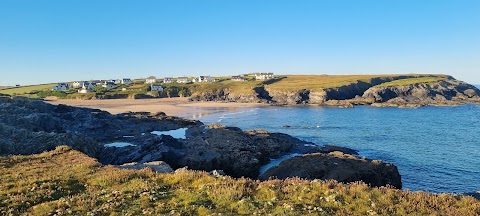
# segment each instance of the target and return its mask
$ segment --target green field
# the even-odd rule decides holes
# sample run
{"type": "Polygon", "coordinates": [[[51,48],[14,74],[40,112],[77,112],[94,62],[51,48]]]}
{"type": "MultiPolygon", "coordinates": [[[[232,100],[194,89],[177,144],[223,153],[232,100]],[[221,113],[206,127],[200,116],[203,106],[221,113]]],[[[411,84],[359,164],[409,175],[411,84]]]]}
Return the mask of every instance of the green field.
{"type": "Polygon", "coordinates": [[[51,83],[53,84],[46,84],[36,85],[26,86],[14,87],[7,89],[0,90],[0,93],[12,95],[21,95],[32,92],[33,91],[47,91],[52,89],[52,86],[55,84],[51,83]]]}
{"type": "Polygon", "coordinates": [[[110,166],[103,166],[94,159],[64,146],[50,152],[29,156],[0,157],[0,214],[7,215],[146,215],[221,215],[368,215],[480,215],[480,202],[471,197],[457,196],[446,194],[431,194],[424,192],[411,192],[383,187],[373,188],[361,183],[344,184],[333,181],[310,181],[297,179],[260,181],[242,178],[236,179],[229,177],[214,177],[205,172],[184,170],[169,174],[158,174],[148,169],[136,170],[123,170],[110,166]]]}

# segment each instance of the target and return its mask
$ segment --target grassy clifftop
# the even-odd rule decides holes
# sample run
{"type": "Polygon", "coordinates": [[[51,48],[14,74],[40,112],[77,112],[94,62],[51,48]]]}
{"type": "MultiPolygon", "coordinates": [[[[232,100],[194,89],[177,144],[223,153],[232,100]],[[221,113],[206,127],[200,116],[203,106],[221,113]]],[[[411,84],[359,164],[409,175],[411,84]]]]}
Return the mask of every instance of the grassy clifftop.
{"type": "Polygon", "coordinates": [[[79,215],[116,215],[163,214],[184,215],[197,214],[202,215],[220,213],[228,215],[235,214],[251,214],[299,215],[304,214],[333,215],[370,215],[374,214],[389,215],[422,214],[437,215],[480,215],[480,202],[470,197],[455,196],[446,194],[432,194],[421,192],[410,192],[386,188],[371,188],[362,183],[344,184],[328,181],[309,181],[293,179],[283,181],[273,180],[262,182],[246,179],[235,179],[228,177],[213,177],[204,172],[183,170],[170,174],[158,174],[146,169],[142,170],[121,170],[111,166],[102,166],[97,161],[67,147],[59,147],[55,150],[38,155],[5,157],[0,157],[0,213],[17,215],[22,213],[41,215],[53,214],[62,215],[74,214],[79,215]]]}
{"type": "MultiPolygon", "coordinates": [[[[390,85],[388,86],[411,84],[437,81],[443,79],[447,79],[447,75],[410,74],[403,75],[398,74],[394,75],[279,75],[276,79],[263,81],[255,81],[253,77],[248,77],[247,81],[239,82],[232,81],[227,77],[216,77],[217,82],[211,83],[201,83],[183,84],[173,83],[164,85],[167,87],[166,91],[171,91],[171,93],[164,94],[163,96],[178,95],[178,91],[188,92],[189,95],[201,94],[207,92],[218,92],[223,90],[227,90],[232,94],[253,94],[255,87],[263,86],[270,90],[292,92],[300,91],[305,89],[313,91],[319,91],[334,88],[338,88],[360,82],[371,84],[372,80],[377,79],[384,79],[386,83],[382,82],[381,85],[390,85]],[[388,79],[399,79],[388,83],[388,79]]],[[[8,89],[0,90],[0,93],[14,95],[21,95],[29,97],[41,97],[49,94],[42,94],[38,92],[47,92],[51,90],[52,84],[43,84],[34,86],[16,87],[8,89]]],[[[127,95],[145,94],[150,84],[144,84],[142,80],[138,80],[135,84],[111,89],[101,93],[102,95],[129,94],[127,95]],[[127,87],[128,91],[122,91],[123,87],[127,87]]],[[[76,93],[76,90],[69,90],[61,97],[68,98],[90,98],[93,96],[76,93]]]]}

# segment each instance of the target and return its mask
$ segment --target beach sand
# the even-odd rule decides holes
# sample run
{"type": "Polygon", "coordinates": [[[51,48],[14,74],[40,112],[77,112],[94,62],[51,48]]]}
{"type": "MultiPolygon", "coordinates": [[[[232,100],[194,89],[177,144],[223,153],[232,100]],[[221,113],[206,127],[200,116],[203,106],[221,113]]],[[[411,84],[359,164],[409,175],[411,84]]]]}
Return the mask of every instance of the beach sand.
{"type": "Polygon", "coordinates": [[[116,114],[126,112],[163,112],[169,115],[182,117],[192,119],[215,113],[224,112],[232,112],[239,108],[250,107],[265,106],[265,104],[255,103],[234,103],[212,102],[188,102],[186,98],[162,98],[160,99],[119,99],[97,100],[45,100],[45,102],[56,105],[63,104],[73,106],[100,109],[106,111],[112,114],[116,114]]]}

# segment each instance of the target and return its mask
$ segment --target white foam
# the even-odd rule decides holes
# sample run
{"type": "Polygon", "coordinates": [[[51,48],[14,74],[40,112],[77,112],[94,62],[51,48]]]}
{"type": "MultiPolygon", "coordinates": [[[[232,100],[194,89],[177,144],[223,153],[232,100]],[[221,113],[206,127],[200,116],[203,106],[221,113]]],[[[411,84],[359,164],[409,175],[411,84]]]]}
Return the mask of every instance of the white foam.
{"type": "Polygon", "coordinates": [[[114,143],[106,144],[105,143],[104,147],[118,147],[116,148],[131,146],[137,146],[135,145],[130,143],[120,142],[112,142],[114,143]]]}
{"type": "Polygon", "coordinates": [[[179,129],[167,131],[152,131],[151,134],[160,135],[169,135],[173,137],[173,138],[182,139],[186,139],[186,132],[187,128],[181,128],[179,129]]]}

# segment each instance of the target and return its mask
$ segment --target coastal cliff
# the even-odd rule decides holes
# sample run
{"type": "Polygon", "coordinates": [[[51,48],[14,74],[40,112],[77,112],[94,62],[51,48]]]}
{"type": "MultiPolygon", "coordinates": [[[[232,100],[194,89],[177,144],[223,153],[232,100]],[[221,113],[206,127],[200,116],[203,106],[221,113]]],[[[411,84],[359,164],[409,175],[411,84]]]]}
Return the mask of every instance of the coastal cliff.
{"type": "Polygon", "coordinates": [[[330,79],[325,76],[319,76],[303,77],[299,75],[272,80],[262,85],[254,88],[249,92],[239,94],[234,92],[227,88],[219,90],[215,92],[199,92],[189,98],[192,101],[210,101],[267,103],[277,105],[316,105],[350,107],[357,105],[390,106],[409,107],[432,105],[455,105],[467,103],[480,103],[480,91],[476,87],[455,79],[451,76],[441,75],[420,76],[418,75],[408,75],[377,77],[360,77],[343,83],[331,84],[333,87],[323,84],[313,85],[310,83],[321,82],[313,79],[330,79]],[[298,85],[294,84],[300,80],[302,81],[298,85]]]}

